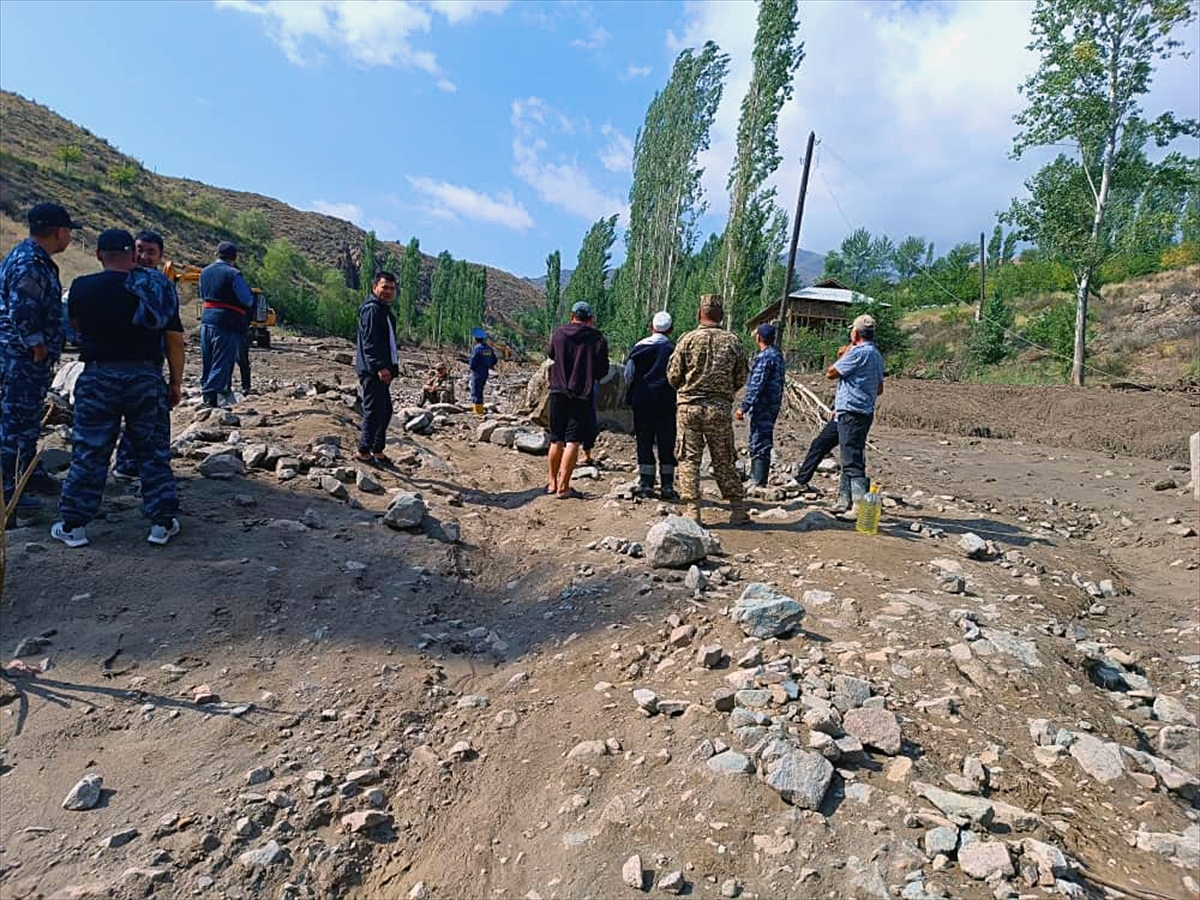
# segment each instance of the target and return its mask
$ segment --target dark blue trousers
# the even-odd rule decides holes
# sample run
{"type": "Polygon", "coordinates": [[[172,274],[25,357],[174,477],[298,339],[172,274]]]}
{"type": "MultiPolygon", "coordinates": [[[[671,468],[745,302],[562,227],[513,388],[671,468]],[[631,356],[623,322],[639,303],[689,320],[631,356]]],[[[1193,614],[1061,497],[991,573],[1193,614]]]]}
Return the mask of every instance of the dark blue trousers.
{"type": "Polygon", "coordinates": [[[223,329],[213,325],[202,324],[200,328],[201,340],[202,372],[201,386],[203,394],[219,394],[231,392],[233,368],[242,350],[244,342],[244,336],[241,330],[223,329]]]}
{"type": "Polygon", "coordinates": [[[17,475],[28,466],[36,454],[46,393],[51,382],[51,367],[49,362],[35,363],[29,351],[9,353],[6,349],[0,357],[0,465],[2,469],[4,498],[11,498],[14,492],[17,475]]]}
{"type": "Polygon", "coordinates": [[[778,414],[778,409],[772,414],[752,414],[750,422],[749,443],[749,455],[751,459],[763,459],[770,460],[773,444],[774,427],[778,414]]]}
{"type": "Polygon", "coordinates": [[[838,436],[841,449],[841,458],[842,476],[851,480],[865,478],[865,447],[869,431],[873,421],[873,413],[862,413],[843,411],[838,413],[838,436]]]}
{"type": "Polygon", "coordinates": [[[76,382],[71,465],[59,502],[60,517],[68,529],[86,524],[94,518],[101,502],[110,460],[123,418],[135,458],[139,460],[144,514],[155,524],[168,525],[178,509],[175,480],[171,470],[169,449],[161,439],[161,410],[168,408],[167,387],[160,366],[152,363],[89,363],[76,382]]]}
{"type": "Polygon", "coordinates": [[[385,384],[375,375],[359,376],[363,415],[359,445],[360,452],[381,454],[385,449],[387,432],[393,413],[393,406],[389,386],[385,384]]]}
{"type": "Polygon", "coordinates": [[[471,376],[470,385],[471,402],[474,404],[483,404],[483,399],[485,386],[488,379],[488,371],[472,372],[471,376]]]}
{"type": "Polygon", "coordinates": [[[802,484],[809,484],[819,464],[839,443],[839,436],[838,423],[836,419],[830,419],[824,427],[812,441],[806,455],[796,476],[797,481],[802,484]]]}

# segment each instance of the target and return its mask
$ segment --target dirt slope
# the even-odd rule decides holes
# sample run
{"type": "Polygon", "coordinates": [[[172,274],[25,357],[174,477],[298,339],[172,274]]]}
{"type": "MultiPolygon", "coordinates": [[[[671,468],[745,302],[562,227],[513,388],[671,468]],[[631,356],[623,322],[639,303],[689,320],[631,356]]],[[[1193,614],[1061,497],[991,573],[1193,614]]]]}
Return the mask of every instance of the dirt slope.
{"type": "MultiPolygon", "coordinates": [[[[607,547],[640,541],[668,509],[617,496],[634,469],[631,439],[604,434],[598,480],[580,479],[587,500],[562,502],[542,494],[545,459],[476,439],[477,420],[447,410],[426,435],[392,430],[397,472],[367,472],[387,493],[328,482],[256,468],[222,481],[200,475],[202,459],[221,450],[295,457],[277,468],[334,472],[354,445],[353,369],[334,360],[345,344],[281,337],[275,350],[253,353],[258,393],[223,419],[184,405],[173,414],[185,530],[167,549],[150,548],[131,490],[112,483],[88,548],[70,552],[47,537],[49,514],[9,534],[10,566],[0,619],[0,648],[42,635],[46,643],[24,661],[55,666],[38,678],[0,679],[0,895],[7,897],[568,898],[641,896],[621,878],[627,859],[639,855],[642,885],[662,897],[676,872],[691,897],[1102,897],[1102,883],[1138,889],[1144,897],[1192,897],[1197,886],[1191,852],[1200,761],[1190,759],[1188,717],[1200,697],[1200,613],[1197,609],[1197,508],[1188,493],[1151,488],[1164,479],[1186,480],[1177,452],[1160,462],[1062,446],[877,427],[871,467],[890,495],[883,534],[868,538],[820,512],[820,497],[790,489],[782,469],[748,529],[729,529],[719,499],[706,514],[723,549],[699,565],[707,586],[607,547]],[[807,609],[798,634],[748,639],[725,612],[757,580],[799,599],[807,609]],[[768,774],[778,753],[837,756],[815,809],[783,796],[721,749],[768,774]],[[892,715],[900,746],[862,749],[852,736],[835,750],[821,730],[892,715]],[[394,490],[419,491],[430,508],[425,532],[390,530],[379,519],[394,490]],[[97,807],[71,812],[59,804],[85,772],[104,776],[97,807]],[[957,547],[966,531],[993,542],[1000,558],[966,559],[957,547]],[[714,690],[750,686],[733,714],[715,709],[714,690]],[[1156,777],[1121,747],[1179,761],[1156,777]],[[342,459],[320,464],[313,448],[338,436],[342,459]],[[655,691],[659,714],[642,712],[632,690],[655,691]],[[716,669],[699,662],[700,647],[721,646],[716,669]],[[221,698],[215,705],[193,702],[201,684],[221,698]],[[354,832],[372,811],[383,821],[354,832]]],[[[970,386],[929,396],[948,421],[978,416],[982,404],[970,386]]],[[[1046,435],[1043,418],[1078,414],[1054,396],[1014,427],[1046,435]]],[[[509,411],[528,372],[506,368],[489,398],[509,411]]],[[[789,462],[801,453],[811,426],[782,422],[777,449],[789,462]]],[[[397,400],[411,403],[426,361],[407,350],[397,400]]],[[[904,385],[915,407],[925,385],[904,385]]]]}
{"type": "MultiPolygon", "coordinates": [[[[297,210],[275,199],[257,194],[227,190],[192,180],[159,175],[119,151],[103,139],[79,127],[49,109],[12,92],[0,90],[0,212],[19,221],[32,204],[48,200],[62,202],[87,225],[80,238],[93,247],[95,238],[105,227],[124,227],[135,230],[151,225],[162,232],[173,258],[201,265],[210,259],[219,240],[232,235],[214,223],[188,212],[189,206],[198,196],[210,197],[233,215],[251,209],[266,214],[274,237],[287,239],[313,261],[335,267],[348,251],[357,265],[365,232],[351,223],[319,213],[297,210]],[[130,191],[116,190],[107,179],[112,167],[132,164],[138,167],[137,185],[130,191]],[[80,147],[83,158],[65,173],[56,157],[59,147],[72,145],[80,147]]],[[[543,304],[542,292],[526,281],[508,272],[488,267],[486,299],[491,316],[513,325],[517,312],[543,304]]],[[[391,252],[398,260],[404,256],[401,244],[381,240],[378,252],[391,252]]],[[[423,269],[432,270],[434,257],[422,253],[423,269]]]]}

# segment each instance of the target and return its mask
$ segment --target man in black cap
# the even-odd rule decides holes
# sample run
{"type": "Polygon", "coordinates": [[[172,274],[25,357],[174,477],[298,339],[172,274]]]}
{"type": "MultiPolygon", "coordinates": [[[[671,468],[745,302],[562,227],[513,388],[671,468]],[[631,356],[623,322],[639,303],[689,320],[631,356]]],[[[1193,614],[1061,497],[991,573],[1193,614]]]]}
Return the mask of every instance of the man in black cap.
{"type": "MultiPolygon", "coordinates": [[[[62,292],[59,271],[52,257],[69,247],[72,230],[79,227],[62,206],[50,203],[37,204],[28,212],[29,236],[15,247],[0,266],[0,462],[5,500],[12,496],[19,471],[27,467],[35,456],[46,392],[51,382],[53,368],[63,349],[62,292]]],[[[58,485],[48,474],[40,470],[28,483],[34,490],[53,491],[58,485]]],[[[41,505],[35,497],[23,495],[17,509],[36,509],[41,505]]]]}
{"type": "Polygon", "coordinates": [[[203,311],[200,324],[202,361],[202,390],[204,405],[211,407],[232,402],[231,392],[232,374],[246,338],[255,301],[254,295],[236,266],[238,248],[233,242],[223,241],[217,247],[217,260],[202,270],[199,281],[199,292],[203,302],[203,311]]]}
{"type": "Polygon", "coordinates": [[[734,414],[740,422],[749,414],[751,421],[749,448],[752,482],[759,487],[766,487],[770,468],[775,423],[781,410],[785,377],[785,360],[775,344],[776,330],[775,325],[765,323],[758,326],[755,333],[758,352],[751,367],[743,401],[734,414]]]}
{"type": "Polygon", "coordinates": [[[184,358],[184,342],[177,297],[169,280],[157,271],[136,267],[134,238],[126,230],[110,229],[98,236],[96,255],[104,271],[74,279],[69,294],[69,313],[81,339],[80,359],[85,366],[76,383],[71,466],[59,503],[60,520],[51,528],[51,536],[73,549],[88,544],[85,527],[94,517],[101,501],[110,460],[122,420],[140,466],[143,508],[151,523],[148,542],[162,546],[179,532],[176,488],[167,444],[161,440],[161,412],[180,403],[184,358]],[[169,382],[162,378],[164,351],[169,367],[169,382]]]}

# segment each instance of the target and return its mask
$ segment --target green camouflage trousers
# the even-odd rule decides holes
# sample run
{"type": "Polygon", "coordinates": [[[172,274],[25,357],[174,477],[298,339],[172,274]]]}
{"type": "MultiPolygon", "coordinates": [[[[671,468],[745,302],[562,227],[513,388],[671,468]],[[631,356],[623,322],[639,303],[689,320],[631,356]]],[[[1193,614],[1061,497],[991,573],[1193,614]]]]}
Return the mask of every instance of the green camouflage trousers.
{"type": "Polygon", "coordinates": [[[708,446],[712,473],[723,497],[728,501],[741,501],[744,497],[743,485],[734,466],[736,455],[732,423],[732,412],[730,403],[715,402],[679,405],[677,415],[678,434],[676,448],[678,489],[683,500],[689,503],[700,502],[699,475],[704,448],[708,446]]]}

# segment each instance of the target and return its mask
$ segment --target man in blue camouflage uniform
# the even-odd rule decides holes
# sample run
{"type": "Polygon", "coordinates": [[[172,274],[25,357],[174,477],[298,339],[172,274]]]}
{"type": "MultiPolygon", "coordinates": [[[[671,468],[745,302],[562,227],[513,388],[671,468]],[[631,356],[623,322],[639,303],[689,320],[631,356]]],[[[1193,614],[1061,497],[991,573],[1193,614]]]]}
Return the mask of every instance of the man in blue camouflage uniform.
{"type": "Polygon", "coordinates": [[[753,362],[743,401],[734,416],[740,421],[749,413],[751,421],[749,444],[752,480],[759,487],[766,486],[771,460],[774,426],[782,405],[785,373],[785,360],[776,345],[776,327],[769,324],[761,324],[756,331],[756,341],[759,351],[753,362]]]}
{"type": "MultiPolygon", "coordinates": [[[[62,292],[59,271],[51,257],[65,250],[71,242],[71,230],[79,227],[62,206],[46,203],[35,206],[28,214],[30,236],[15,247],[0,266],[0,462],[2,466],[4,498],[12,497],[19,472],[27,467],[36,454],[46,392],[51,382],[53,368],[62,352],[64,338],[62,324],[62,292]]],[[[28,485],[36,490],[50,491],[58,485],[43,470],[28,485]]],[[[17,509],[28,510],[41,506],[37,498],[23,495],[17,509]]]]}
{"type": "MultiPolygon", "coordinates": [[[[164,254],[164,243],[161,235],[151,230],[144,230],[135,235],[135,258],[138,266],[150,270],[158,270],[164,254]]],[[[139,463],[133,453],[132,442],[124,428],[117,449],[112,474],[115,480],[129,482],[138,480],[140,469],[139,463]]],[[[170,411],[169,406],[160,411],[160,433],[157,440],[170,444],[170,411]]]]}
{"type": "Polygon", "coordinates": [[[475,326],[472,330],[472,336],[476,342],[469,357],[468,364],[471,374],[470,386],[472,409],[476,415],[483,415],[485,411],[483,400],[485,387],[491,370],[496,366],[498,359],[495,351],[487,341],[487,332],[483,329],[475,326]]]}
{"type": "Polygon", "coordinates": [[[76,382],[71,467],[59,503],[60,520],[51,528],[51,536],[73,549],[88,544],[85,526],[94,518],[101,501],[109,463],[122,420],[141,469],[143,510],[152,523],[147,541],[162,546],[179,532],[176,487],[170,464],[170,451],[162,439],[162,411],[180,403],[184,356],[184,343],[177,298],[169,280],[159,271],[135,267],[134,238],[126,231],[112,228],[99,235],[96,254],[104,271],[75,279],[70,289],[69,312],[81,339],[80,359],[86,366],[76,382]],[[169,383],[162,376],[164,351],[169,365],[169,383]]]}

